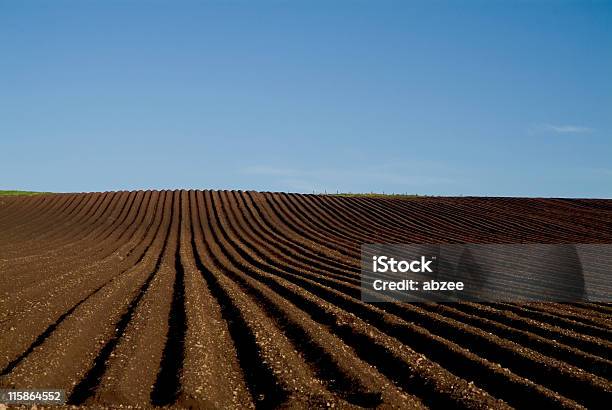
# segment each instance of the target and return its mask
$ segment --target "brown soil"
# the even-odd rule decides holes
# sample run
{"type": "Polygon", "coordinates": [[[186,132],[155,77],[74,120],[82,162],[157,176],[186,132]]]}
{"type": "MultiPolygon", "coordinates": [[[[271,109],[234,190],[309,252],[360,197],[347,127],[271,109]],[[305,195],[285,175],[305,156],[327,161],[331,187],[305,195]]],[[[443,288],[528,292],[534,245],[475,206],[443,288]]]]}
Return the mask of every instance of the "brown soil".
{"type": "Polygon", "coordinates": [[[586,200],[491,198],[366,198],[230,191],[140,191],[10,197],[0,200],[0,388],[63,388],[72,404],[96,407],[125,405],[212,408],[270,408],[379,407],[408,408],[601,407],[612,395],[612,305],[589,303],[565,304],[541,303],[365,304],[359,299],[360,244],[367,242],[420,243],[612,243],[612,201],[586,200]]]}

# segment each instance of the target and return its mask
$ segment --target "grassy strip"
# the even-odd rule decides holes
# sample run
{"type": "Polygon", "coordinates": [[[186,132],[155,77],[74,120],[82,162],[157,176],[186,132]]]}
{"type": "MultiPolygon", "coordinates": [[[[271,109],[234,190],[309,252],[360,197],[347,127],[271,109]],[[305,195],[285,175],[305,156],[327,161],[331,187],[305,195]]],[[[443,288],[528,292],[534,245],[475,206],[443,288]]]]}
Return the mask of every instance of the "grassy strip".
{"type": "Polygon", "coordinates": [[[0,196],[10,196],[25,195],[29,196],[34,195],[47,194],[51,192],[43,192],[29,191],[9,190],[0,190],[0,196]]]}

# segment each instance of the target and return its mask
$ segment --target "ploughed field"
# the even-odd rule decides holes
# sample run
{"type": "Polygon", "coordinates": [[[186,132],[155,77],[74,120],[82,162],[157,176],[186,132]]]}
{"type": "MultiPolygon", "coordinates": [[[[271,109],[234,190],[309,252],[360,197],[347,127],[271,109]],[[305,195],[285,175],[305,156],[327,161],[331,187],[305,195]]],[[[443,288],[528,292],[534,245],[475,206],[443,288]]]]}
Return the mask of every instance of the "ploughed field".
{"type": "Polygon", "coordinates": [[[374,406],[405,408],[605,407],[611,399],[612,304],[467,304],[367,304],[360,301],[360,245],[365,242],[416,243],[612,243],[612,201],[584,200],[477,198],[371,198],[226,191],[138,191],[0,198],[0,388],[63,388],[71,405],[163,405],[227,408],[292,406],[299,408],[374,406]]]}

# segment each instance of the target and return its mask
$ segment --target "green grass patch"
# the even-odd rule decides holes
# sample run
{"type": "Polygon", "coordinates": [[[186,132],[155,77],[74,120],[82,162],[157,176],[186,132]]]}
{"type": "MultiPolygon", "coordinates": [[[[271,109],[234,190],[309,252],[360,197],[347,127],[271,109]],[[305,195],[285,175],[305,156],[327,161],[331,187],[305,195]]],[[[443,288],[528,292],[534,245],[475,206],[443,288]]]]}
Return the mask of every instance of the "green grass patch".
{"type": "Polygon", "coordinates": [[[0,190],[0,196],[15,196],[22,195],[29,196],[34,195],[47,194],[51,192],[43,192],[29,191],[9,190],[0,190]]]}

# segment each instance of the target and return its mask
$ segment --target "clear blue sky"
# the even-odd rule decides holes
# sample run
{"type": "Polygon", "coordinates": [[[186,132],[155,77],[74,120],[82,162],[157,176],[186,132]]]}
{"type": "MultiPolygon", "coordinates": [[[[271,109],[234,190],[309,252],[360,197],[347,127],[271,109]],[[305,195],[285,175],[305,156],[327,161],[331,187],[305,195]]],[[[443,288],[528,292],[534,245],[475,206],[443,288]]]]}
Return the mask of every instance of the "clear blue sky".
{"type": "Polygon", "coordinates": [[[426,2],[394,1],[68,1],[0,0],[0,188],[54,191],[90,191],[147,188],[206,188],[287,191],[401,192],[440,195],[479,195],[612,197],[612,1],[478,1],[426,2]]]}

